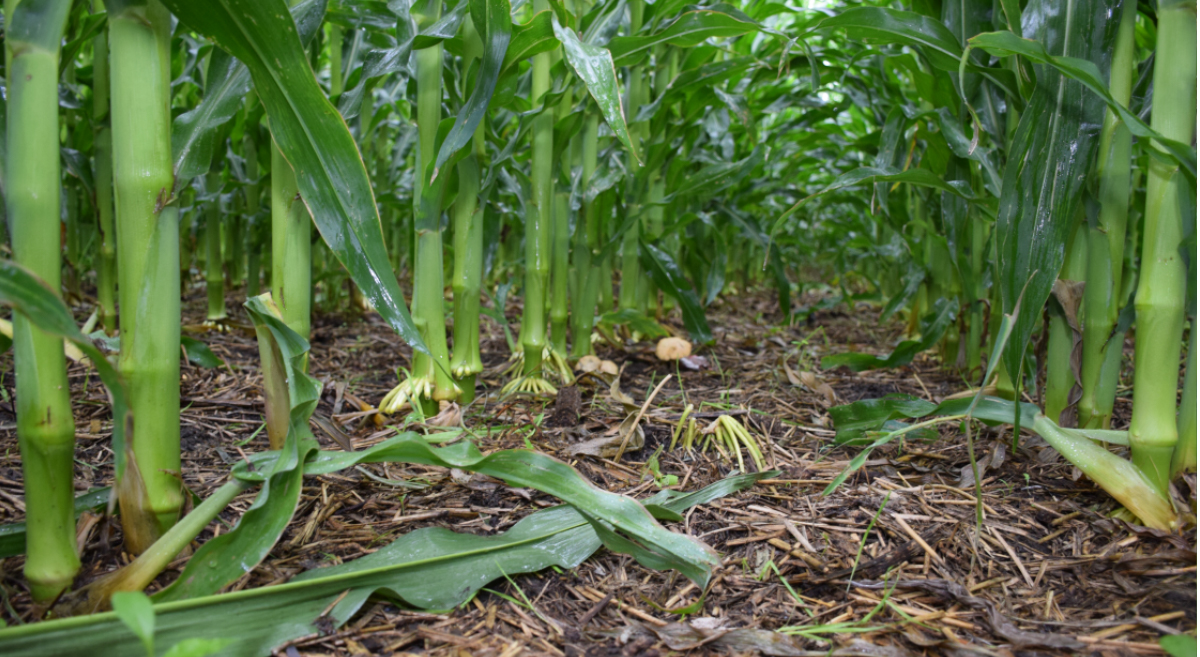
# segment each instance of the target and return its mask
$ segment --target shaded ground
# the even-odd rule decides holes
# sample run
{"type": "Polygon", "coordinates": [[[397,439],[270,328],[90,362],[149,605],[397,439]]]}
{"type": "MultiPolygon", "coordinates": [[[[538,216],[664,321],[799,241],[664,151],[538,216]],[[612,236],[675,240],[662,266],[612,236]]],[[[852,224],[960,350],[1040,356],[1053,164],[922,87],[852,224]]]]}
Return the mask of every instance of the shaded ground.
{"type": "MultiPolygon", "coordinates": [[[[610,490],[644,497],[657,489],[645,466],[654,449],[666,444],[686,402],[708,418],[732,412],[770,445],[766,459],[783,474],[741,494],[693,510],[676,529],[701,538],[724,557],[695,617],[700,627],[779,629],[855,623],[867,633],[826,635],[841,655],[978,654],[1159,654],[1158,635],[1196,629],[1195,527],[1174,536],[1108,518],[1115,504],[1038,439],[1025,435],[1013,454],[1007,433],[986,430],[978,436],[977,451],[990,462],[983,481],[986,517],[977,540],[966,443],[956,427],[943,428],[941,440],[887,445],[830,497],[820,493],[859,450],[831,447],[830,391],[839,404],[899,392],[935,400],[965,388],[961,378],[943,371],[927,354],[900,370],[863,373],[819,371],[819,356],[851,348],[885,353],[900,336],[900,324],[878,325],[870,308],[819,310],[803,326],[776,328],[774,300],[767,295],[717,303],[710,314],[717,343],[700,351],[710,367],[696,372],[658,362],[650,342],[597,350],[625,367],[620,385],[639,405],[665,376],[671,375],[646,414],[646,446],[620,460],[568,456],[581,435],[603,433],[625,418],[604,384],[580,383],[577,423],[570,407],[482,398],[465,412],[482,450],[530,445],[574,463],[591,481],[610,490]],[[818,376],[814,391],[802,384],[805,372],[818,376]],[[877,586],[886,574],[894,589],[877,586]]],[[[683,576],[644,569],[630,558],[602,551],[575,570],[522,576],[489,587],[510,598],[529,599],[532,609],[485,590],[467,605],[448,614],[411,613],[378,599],[337,633],[308,637],[280,651],[285,654],[578,655],[663,655],[693,647],[693,654],[728,651],[752,653],[766,641],[777,654],[829,654],[831,643],[736,632],[723,635],[672,625],[679,617],[659,609],[686,607],[701,595],[683,576]]],[[[414,529],[435,525],[478,534],[504,530],[532,511],[555,503],[551,498],[452,476],[443,468],[391,465],[368,466],[380,478],[429,484],[414,491],[379,483],[354,470],[309,479],[294,520],[268,560],[234,585],[234,589],[280,583],[304,570],[361,556],[414,529]]],[[[265,434],[239,447],[261,425],[257,347],[252,333],[236,329],[199,335],[227,365],[211,370],[184,363],[183,459],[185,484],[202,497],[218,486],[242,451],[265,449],[265,434]]],[[[407,366],[410,351],[374,315],[354,320],[322,315],[314,322],[311,370],[326,386],[317,416],[332,417],[359,450],[396,433],[356,407],[354,397],[374,404],[396,383],[394,369],[407,366]]],[[[70,370],[80,450],[75,485],[81,491],[111,482],[110,427],[106,396],[95,376],[76,365],[70,370]]],[[[22,520],[21,475],[14,428],[11,352],[0,356],[0,524],[22,520]]],[[[697,489],[734,471],[715,455],[664,450],[658,457],[661,473],[677,475],[680,489],[697,489]]],[[[87,527],[81,584],[125,562],[118,523],[102,520],[87,527]]],[[[23,558],[0,561],[0,615],[5,623],[30,622],[33,611],[20,574],[23,558]]],[[[497,324],[484,319],[485,389],[498,391],[508,349],[497,324]]],[[[185,300],[185,325],[202,323],[203,292],[185,300]]],[[[240,498],[222,517],[232,523],[252,501],[252,493],[240,498]]],[[[1195,510],[1195,476],[1188,477],[1181,492],[1195,510]]],[[[231,295],[233,323],[249,324],[231,295]]],[[[1118,423],[1128,420],[1128,399],[1119,399],[1118,423]]],[[[324,448],[338,448],[332,438],[316,429],[324,448]]],[[[159,581],[170,582],[182,565],[182,558],[159,581]]],[[[515,329],[520,308],[507,309],[515,329]]]]}

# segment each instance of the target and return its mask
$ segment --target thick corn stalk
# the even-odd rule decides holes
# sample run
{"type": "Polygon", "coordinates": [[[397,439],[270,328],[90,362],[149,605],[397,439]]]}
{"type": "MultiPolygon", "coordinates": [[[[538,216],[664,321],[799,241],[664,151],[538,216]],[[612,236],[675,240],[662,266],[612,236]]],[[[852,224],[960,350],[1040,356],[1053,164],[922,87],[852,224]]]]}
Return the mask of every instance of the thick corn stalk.
{"type": "MultiPolygon", "coordinates": [[[[70,2],[58,0],[28,11],[15,0],[7,0],[5,8],[8,88],[6,209],[11,228],[14,260],[42,278],[57,295],[61,286],[59,132],[58,119],[58,69],[61,39],[70,2]]],[[[62,339],[36,329],[27,317],[18,312],[12,320],[17,393],[17,433],[25,485],[25,504],[27,521],[25,574],[35,600],[52,599],[72,582],[80,564],[76,551],[73,505],[74,431],[62,339]]]]}

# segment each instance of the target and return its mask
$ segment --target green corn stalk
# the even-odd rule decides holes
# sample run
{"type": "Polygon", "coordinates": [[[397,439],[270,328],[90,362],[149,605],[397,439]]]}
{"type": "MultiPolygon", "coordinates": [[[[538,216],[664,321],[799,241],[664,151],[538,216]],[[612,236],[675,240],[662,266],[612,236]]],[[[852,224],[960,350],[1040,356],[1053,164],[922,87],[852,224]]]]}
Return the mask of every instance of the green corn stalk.
{"type": "MultiPolygon", "coordinates": [[[[441,226],[442,200],[445,176],[438,176],[431,181],[432,164],[437,154],[437,129],[441,119],[443,47],[440,43],[416,52],[417,68],[417,120],[419,135],[417,154],[418,179],[414,187],[413,199],[416,252],[413,300],[413,316],[430,354],[414,354],[412,376],[414,381],[421,381],[426,390],[414,395],[414,404],[419,398],[429,412],[436,412],[437,400],[454,400],[460,392],[450,376],[444,312],[443,251],[441,226]]],[[[434,24],[441,16],[441,1],[429,0],[417,18],[418,26],[434,24]]]]}
{"type": "Polygon", "coordinates": [[[110,0],[108,24],[110,52],[114,189],[120,262],[118,287],[122,344],[118,367],[129,389],[131,408],[138,422],[128,442],[134,456],[118,484],[126,545],[133,553],[140,553],[177,520],[183,497],[180,488],[179,398],[180,323],[178,211],[171,198],[173,183],[171,143],[170,82],[170,43],[171,15],[158,0],[110,0]]]}
{"type": "MultiPolygon", "coordinates": [[[[1078,423],[1080,427],[1106,429],[1110,427],[1125,337],[1124,332],[1114,333],[1120,311],[1126,297],[1121,296],[1124,274],[1123,269],[1130,194],[1132,138],[1129,130],[1110,108],[1106,113],[1100,139],[1097,176],[1099,180],[1099,215],[1095,224],[1087,226],[1087,281],[1082,318],[1083,340],[1080,377],[1082,390],[1078,405],[1078,423]]],[[[1137,12],[1136,3],[1126,1],[1123,5],[1110,75],[1110,92],[1119,104],[1128,105],[1131,94],[1134,65],[1134,29],[1137,12]]]]}
{"type": "MultiPolygon", "coordinates": [[[[643,285],[639,251],[639,244],[641,236],[641,221],[639,220],[622,236],[621,257],[621,283],[618,296],[618,309],[640,309],[643,297],[639,295],[639,286],[643,285]]],[[[633,124],[639,110],[648,100],[649,89],[641,66],[631,66],[629,70],[626,120],[631,126],[631,137],[635,148],[643,148],[644,123],[633,124]]],[[[637,35],[643,27],[646,4],[645,0],[632,0],[629,5],[630,25],[629,35],[637,35]]],[[[631,175],[627,191],[627,204],[632,204],[641,194],[639,182],[645,176],[631,175]]],[[[637,171],[640,166],[635,155],[631,152],[628,157],[628,165],[631,172],[637,171]]]]}
{"type": "MultiPolygon", "coordinates": [[[[541,379],[543,351],[546,346],[546,290],[550,272],[551,244],[553,233],[553,142],[554,114],[544,110],[532,120],[532,196],[525,220],[525,289],[520,341],[521,354],[523,358],[523,378],[541,379]]],[[[538,107],[550,90],[552,57],[550,51],[533,56],[530,99],[533,106],[538,107]]],[[[534,0],[534,13],[550,10],[549,0],[534,0]]]]}
{"type": "MultiPolygon", "coordinates": [[[[245,199],[245,215],[247,219],[247,298],[258,296],[261,286],[261,250],[258,239],[259,229],[260,194],[258,156],[258,124],[256,119],[247,123],[243,137],[243,149],[246,174],[251,181],[244,187],[245,199]]],[[[256,97],[252,94],[247,100],[247,113],[253,118],[258,116],[248,110],[258,104],[256,97]]]]}
{"type": "MultiPolygon", "coordinates": [[[[59,131],[58,120],[58,71],[60,43],[70,5],[67,0],[43,2],[7,0],[5,4],[6,39],[5,44],[8,87],[5,207],[12,231],[12,248],[15,261],[38,275],[57,296],[61,286],[59,131]]],[[[27,527],[25,575],[35,601],[51,600],[72,582],[80,564],[76,549],[73,503],[74,430],[62,339],[35,328],[26,316],[17,312],[13,319],[13,340],[16,375],[17,433],[24,477],[27,527]]]]}
{"type": "MultiPolygon", "coordinates": [[[[578,358],[593,353],[591,339],[598,293],[601,285],[601,275],[599,263],[599,237],[600,219],[597,215],[598,204],[597,199],[583,202],[577,220],[575,243],[572,252],[575,289],[572,295],[571,324],[571,357],[578,358]]],[[[598,158],[599,124],[600,117],[594,111],[586,117],[581,142],[581,189],[586,190],[595,172],[598,158]]]]}
{"type": "Polygon", "coordinates": [[[97,266],[97,296],[101,314],[100,321],[107,334],[114,334],[117,327],[116,294],[117,260],[114,215],[112,171],[112,139],[109,121],[109,73],[107,32],[101,31],[93,40],[93,106],[95,199],[100,240],[97,266]]]}
{"type": "MultiPolygon", "coordinates": [[[[474,152],[459,162],[457,168],[459,189],[453,210],[455,256],[453,278],[454,353],[449,365],[461,393],[458,400],[465,405],[474,399],[476,377],[483,369],[480,353],[480,297],[483,257],[483,209],[476,206],[480,182],[480,174],[477,158],[482,148],[476,148],[474,152]]],[[[482,146],[482,128],[478,128],[476,144],[482,146]]]]}
{"type": "Polygon", "coordinates": [[[220,206],[220,198],[221,182],[219,173],[210,171],[205,177],[205,194],[212,196],[205,203],[205,222],[204,226],[206,263],[206,289],[208,306],[207,317],[208,321],[218,321],[226,319],[225,290],[225,282],[223,270],[222,243],[222,210],[220,206]]]}
{"type": "Polygon", "coordinates": [[[1177,421],[1178,440],[1172,457],[1171,474],[1172,479],[1185,472],[1196,470],[1197,445],[1196,412],[1197,391],[1196,382],[1196,331],[1194,317],[1190,334],[1186,370],[1181,403],[1177,421]]]}
{"type": "Polygon", "coordinates": [[[224,249],[226,272],[226,285],[231,289],[239,288],[245,280],[246,254],[244,246],[246,237],[243,197],[235,193],[230,198],[231,206],[225,209],[222,234],[224,238],[224,249]]]}
{"type": "MultiPolygon", "coordinates": [[[[453,209],[453,227],[454,267],[452,280],[454,329],[453,338],[454,349],[450,364],[450,370],[460,391],[459,402],[465,405],[474,400],[476,377],[483,369],[480,351],[480,300],[483,259],[483,209],[479,204],[480,178],[479,160],[483,157],[484,143],[483,124],[476,128],[470,147],[472,152],[457,164],[458,190],[453,209]]],[[[472,19],[464,24],[466,50],[463,60],[463,70],[469,70],[472,61],[481,57],[483,45],[472,19]]]]}
{"type": "MultiPolygon", "coordinates": [[[[1171,460],[1177,443],[1176,398],[1187,285],[1185,264],[1180,252],[1184,226],[1179,195],[1193,193],[1177,166],[1151,152],[1147,181],[1141,273],[1135,300],[1137,328],[1135,346],[1134,399],[1130,438],[1133,461],[1161,491],[1165,491],[1170,476],[1171,460]]],[[[1185,0],[1165,0],[1159,4],[1151,127],[1167,138],[1191,144],[1195,130],[1196,94],[1196,6],[1185,0]]]]}
{"type": "Polygon", "coordinates": [[[293,169],[276,146],[272,144],[271,173],[271,293],[289,327],[307,339],[311,329],[312,289],[312,225],[307,209],[300,197],[293,169]]]}

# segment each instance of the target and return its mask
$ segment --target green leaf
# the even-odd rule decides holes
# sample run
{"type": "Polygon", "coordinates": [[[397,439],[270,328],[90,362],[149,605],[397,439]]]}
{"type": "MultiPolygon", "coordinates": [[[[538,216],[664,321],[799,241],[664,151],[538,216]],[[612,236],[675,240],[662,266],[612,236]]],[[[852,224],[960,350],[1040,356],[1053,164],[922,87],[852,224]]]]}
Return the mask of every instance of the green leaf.
{"type": "Polygon", "coordinates": [[[609,47],[616,66],[636,65],[657,46],[666,44],[686,48],[693,47],[710,38],[734,37],[760,30],[761,25],[726,4],[689,10],[650,35],[636,35],[613,38],[609,47]]]}
{"type": "Polygon", "coordinates": [[[537,12],[527,24],[517,24],[512,33],[511,42],[505,56],[503,70],[506,74],[519,63],[537,54],[550,51],[559,45],[559,39],[555,36],[552,21],[552,11],[537,12]]]}
{"type": "Polygon", "coordinates": [[[346,121],[359,114],[366,87],[371,81],[393,73],[406,73],[407,67],[418,31],[417,25],[411,14],[411,0],[391,0],[387,7],[398,16],[395,23],[396,29],[396,45],[388,48],[372,50],[364,54],[362,66],[350,77],[357,75],[357,82],[338,97],[338,110],[346,121]]]}
{"type": "Polygon", "coordinates": [[[170,601],[215,594],[260,563],[272,549],[291,519],[298,504],[304,471],[302,464],[306,456],[316,448],[308,422],[320,397],[321,383],[306,373],[304,363],[309,347],[308,342],[287,326],[279,316],[268,294],[246,300],[245,306],[252,319],[264,352],[285,372],[290,403],[287,434],[283,448],[257,476],[265,482],[258,496],[233,529],[205,543],[188,562],[179,578],[155,597],[157,601],[170,601]]]}
{"type": "Polygon", "coordinates": [[[626,325],[651,340],[671,335],[658,321],[632,308],[627,308],[605,312],[595,322],[599,326],[610,327],[620,325],[626,325]]]}
{"type": "Polygon", "coordinates": [[[822,368],[829,369],[846,366],[857,372],[865,370],[896,367],[910,363],[917,354],[933,347],[953,322],[960,307],[957,298],[942,297],[935,300],[931,312],[921,320],[921,336],[919,340],[907,340],[898,344],[885,359],[869,354],[850,352],[836,354],[824,357],[821,362],[822,368]]]}
{"type": "Polygon", "coordinates": [[[667,204],[678,198],[700,195],[704,197],[710,197],[730,187],[740,181],[754,169],[763,164],[770,151],[769,147],[760,144],[743,160],[708,165],[682,182],[674,191],[663,198],[662,203],[667,204]]]}
{"type": "Polygon", "coordinates": [[[232,118],[242,106],[245,96],[251,89],[250,73],[246,67],[231,55],[221,49],[214,49],[209,61],[205,92],[200,104],[193,109],[174,118],[171,131],[175,192],[187,186],[194,177],[208,172],[218,145],[219,127],[232,118]]]}
{"type": "MultiPolygon", "coordinates": [[[[224,50],[214,49],[208,61],[203,98],[195,108],[176,117],[173,122],[171,132],[175,193],[187,186],[193,178],[208,171],[215,151],[223,145],[218,144],[219,128],[231,119],[242,106],[251,87],[250,73],[245,65],[224,50]]],[[[291,13],[297,25],[301,40],[306,45],[311,41],[321,22],[325,6],[324,0],[303,0],[291,7],[291,13]]]]}
{"type": "Polygon", "coordinates": [[[874,43],[898,43],[919,49],[934,67],[948,71],[958,71],[962,48],[954,34],[941,22],[914,12],[878,7],[856,7],[841,11],[836,15],[820,22],[814,29],[820,30],[838,28],[845,28],[848,37],[874,43]]]}
{"type": "Polygon", "coordinates": [[[219,653],[233,641],[226,639],[197,639],[193,638],[180,641],[167,650],[162,657],[205,657],[219,653]]]}
{"type": "MultiPolygon", "coordinates": [[[[25,541],[26,525],[23,521],[0,526],[0,559],[25,553],[26,545],[25,541]]],[[[89,492],[76,497],[74,501],[74,511],[77,519],[84,511],[94,511],[106,506],[112,494],[111,488],[106,486],[89,492]]]]}
{"type": "Polygon", "coordinates": [[[1196,175],[1196,152],[1192,146],[1166,138],[1154,130],[1115,99],[1110,93],[1099,68],[1093,61],[1076,57],[1050,55],[1042,44],[1034,40],[1022,38],[1008,31],[980,34],[970,39],[968,50],[978,48],[998,57],[1021,56],[1035,63],[1052,67],[1065,76],[1078,82],[1102,100],[1114,112],[1118,115],[1133,135],[1157,142],[1171,157],[1185,168],[1194,180],[1196,175]]]}
{"type": "MultiPolygon", "coordinates": [[[[605,527],[613,526],[622,537],[699,584],[707,582],[717,556],[702,543],[692,538],[666,530],[632,499],[597,488],[569,466],[544,454],[526,450],[502,450],[484,457],[470,441],[433,449],[423,438],[412,433],[404,433],[361,452],[318,452],[305,466],[305,473],[311,475],[337,471],[364,463],[387,462],[415,463],[464,469],[501,479],[516,487],[529,487],[553,495],[577,508],[591,520],[605,527]]],[[[248,463],[235,465],[234,475],[249,481],[261,480],[262,474],[247,471],[248,463]]]]}
{"type": "Polygon", "coordinates": [[[295,171],[299,191],[323,238],[381,315],[406,343],[424,354],[428,351],[413,323],[388,260],[378,212],[366,170],[348,128],[317,84],[294,23],[283,0],[165,0],[165,4],[189,27],[209,37],[247,65],[271,123],[274,140],[295,171]]]}
{"type": "Polygon", "coordinates": [[[611,53],[603,47],[582,42],[571,28],[563,28],[555,17],[552,21],[552,27],[555,35],[562,44],[567,61],[576,74],[585,84],[590,94],[597,104],[606,122],[625,148],[640,162],[631,140],[625,120],[621,99],[621,87],[617,80],[615,68],[611,53]]]}
{"type": "Polygon", "coordinates": [[[803,198],[776,219],[771,231],[772,236],[776,233],[786,219],[796,212],[809,200],[835,191],[865,183],[892,182],[902,182],[935,189],[957,196],[971,202],[982,203],[986,201],[975,196],[969,185],[961,181],[947,181],[928,169],[920,168],[899,171],[893,168],[861,167],[841,175],[835,181],[819,191],[803,198]]]}
{"type": "Polygon", "coordinates": [[[113,420],[112,447],[118,477],[123,474],[126,455],[125,442],[132,429],[132,415],[124,387],[116,370],[90,340],[79,331],[69,310],[55,292],[36,276],[16,263],[6,260],[0,260],[0,306],[8,306],[26,316],[37,328],[70,341],[78,347],[89,359],[111,395],[113,420]]]}
{"type": "Polygon", "coordinates": [[[1182,635],[1165,635],[1160,638],[1159,642],[1161,647],[1172,657],[1196,657],[1197,653],[1197,641],[1195,637],[1180,634],[1182,635]]]}
{"type": "MultiPolygon", "coordinates": [[[[1016,381],[1033,331],[1065,259],[1065,246],[1084,183],[1091,169],[1105,106],[1081,84],[1042,65],[1038,71],[1038,87],[1021,117],[1010,145],[995,228],[998,280],[1004,313],[1014,315],[1013,333],[1004,357],[1007,370],[1016,381]]],[[[1070,56],[1086,55],[1089,60],[1101,60],[1114,36],[1106,33],[1106,23],[1089,20],[1105,10],[1100,0],[1078,0],[1059,13],[1046,12],[1045,22],[1032,26],[1054,40],[1046,50],[1070,56]],[[1068,25],[1091,26],[1071,29],[1068,25]]]]}
{"type": "Polygon", "coordinates": [[[438,151],[430,179],[436,179],[441,168],[450,157],[469,142],[486,113],[498,80],[512,34],[511,9],[508,0],[470,0],[472,19],[483,27],[480,32],[484,45],[482,60],[475,86],[438,151]]]}
{"type": "Polygon", "coordinates": [[[864,400],[831,408],[829,414],[836,430],[835,440],[836,444],[847,444],[864,436],[866,432],[879,430],[888,421],[897,419],[922,417],[933,413],[937,408],[937,404],[908,395],[893,394],[882,398],[864,400]]]}
{"type": "Polygon", "coordinates": [[[196,365],[206,368],[215,368],[224,365],[224,361],[215,355],[208,346],[201,341],[187,336],[181,336],[181,344],[185,351],[188,361],[196,365]]]}
{"type": "Polygon", "coordinates": [[[643,266],[657,287],[673,297],[679,302],[685,327],[692,339],[699,343],[704,344],[712,341],[713,337],[697,295],[679,267],[668,253],[645,241],[640,241],[640,258],[643,266]]]}
{"type": "MultiPolygon", "coordinates": [[[[407,601],[436,600],[448,608],[470,599],[490,571],[492,579],[521,572],[532,572],[539,563],[574,569],[602,544],[592,527],[573,507],[561,506],[532,513],[505,532],[494,536],[457,535],[440,528],[427,528],[406,534],[365,564],[370,568],[354,566],[368,557],[339,566],[339,570],[321,569],[284,584],[155,605],[158,644],[200,639],[228,640],[228,654],[247,655],[267,654],[285,642],[317,632],[319,627],[341,626],[373,592],[380,590],[407,601]],[[429,575],[435,570],[464,583],[461,587],[446,586],[447,579],[429,575]]],[[[7,657],[40,657],[51,654],[62,657],[129,657],[141,644],[120,622],[114,611],[0,629],[0,648],[7,657]]],[[[777,470],[729,478],[687,495],[665,490],[646,501],[678,513],[745,488],[762,479],[778,475],[777,470]]]]}
{"type": "Polygon", "coordinates": [[[154,657],[155,614],[153,606],[149,598],[143,592],[137,592],[117,592],[112,597],[113,610],[120,621],[140,640],[148,657],[154,657]]]}

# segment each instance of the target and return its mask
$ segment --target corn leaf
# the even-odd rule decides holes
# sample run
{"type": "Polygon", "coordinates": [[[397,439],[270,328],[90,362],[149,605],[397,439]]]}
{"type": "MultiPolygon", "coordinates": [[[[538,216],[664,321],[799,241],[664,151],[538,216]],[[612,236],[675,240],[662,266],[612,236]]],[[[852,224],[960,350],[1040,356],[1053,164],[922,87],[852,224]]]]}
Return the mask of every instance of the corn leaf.
{"type": "Polygon", "coordinates": [[[1166,152],[1189,172],[1194,181],[1196,174],[1196,153],[1192,146],[1167,138],[1155,131],[1113,97],[1098,66],[1092,61],[1075,57],[1050,55],[1040,42],[1030,39],[1026,39],[1007,31],[980,34],[969,40],[969,48],[978,48],[998,57],[1021,56],[1034,63],[1052,67],[1062,75],[1078,82],[1102,100],[1124,123],[1133,135],[1157,142],[1166,152]]]}
{"type": "Polygon", "coordinates": [[[583,82],[600,109],[604,119],[622,144],[634,158],[639,159],[629,135],[621,100],[621,87],[618,82],[611,52],[603,47],[582,42],[572,28],[564,28],[555,17],[552,21],[552,27],[555,35],[562,44],[566,59],[572,69],[583,82]]]}
{"type": "Polygon", "coordinates": [[[205,0],[201,1],[165,0],[165,4],[187,25],[208,37],[246,64],[271,122],[273,138],[295,171],[299,191],[323,238],[381,315],[404,340],[417,351],[428,351],[413,323],[388,260],[378,212],[365,167],[348,128],[317,84],[294,22],[283,0],[205,0]]]}
{"type": "Polygon", "coordinates": [[[351,75],[350,80],[355,83],[338,97],[338,110],[346,121],[359,114],[366,85],[377,78],[394,73],[407,73],[407,67],[418,30],[416,23],[411,14],[411,0],[391,0],[387,5],[387,9],[394,13],[396,44],[387,48],[371,50],[364,55],[362,66],[351,75]]]}
{"type": "Polygon", "coordinates": [[[552,11],[543,11],[534,15],[528,23],[522,24],[517,24],[512,33],[511,42],[504,59],[503,72],[507,73],[523,61],[537,54],[552,50],[559,45],[559,39],[555,36],[552,21],[552,11]]]}
{"type": "MultiPolygon", "coordinates": [[[[1031,334],[1065,259],[1065,247],[1082,186],[1090,170],[1105,105],[1082,84],[1043,64],[1038,71],[1038,87],[1020,121],[1009,149],[995,229],[998,277],[1004,313],[1014,315],[1013,332],[1003,361],[1011,377],[1017,381],[1031,334]]],[[[1106,15],[1105,4],[1099,0],[1082,0],[1052,11],[1053,0],[1037,0],[1027,13],[1042,20],[1026,28],[1046,35],[1048,51],[1099,62],[1111,48],[1116,27],[1094,17],[1106,15]]]]}
{"type": "Polygon", "coordinates": [[[248,300],[245,305],[254,323],[263,358],[285,373],[287,385],[287,435],[283,448],[270,463],[269,469],[259,473],[265,483],[255,501],[243,515],[235,528],[205,543],[188,562],[179,578],[155,597],[162,602],[215,594],[253,568],[267,556],[292,518],[299,500],[304,472],[302,465],[306,456],[317,449],[307,422],[319,399],[322,384],[305,372],[304,362],[309,346],[306,340],[289,328],[278,315],[268,293],[248,300]]]}
{"type": "Polygon", "coordinates": [[[640,258],[643,266],[657,287],[673,297],[679,302],[685,327],[694,341],[703,344],[712,341],[713,337],[705,316],[703,307],[700,303],[696,293],[677,264],[668,253],[645,241],[640,241],[640,258]]]}
{"type": "Polygon", "coordinates": [[[126,454],[125,444],[127,436],[131,433],[133,419],[124,387],[116,370],[105,358],[103,354],[77,327],[70,311],[57,294],[35,275],[23,267],[9,260],[0,260],[0,306],[10,307],[26,316],[33,325],[45,332],[62,337],[78,347],[91,362],[111,395],[113,420],[112,437],[112,447],[118,473],[123,472],[126,454]]]}
{"type": "MultiPolygon", "coordinates": [[[[537,570],[553,565],[568,569],[579,565],[602,544],[586,517],[567,505],[534,512],[503,533],[495,536],[459,535],[437,527],[408,533],[389,546],[367,557],[337,567],[311,571],[285,584],[187,600],[155,604],[155,644],[166,646],[186,640],[224,639],[229,641],[220,655],[265,655],[286,641],[317,632],[319,627],[342,626],[373,592],[379,591],[420,607],[425,600],[449,608],[468,600],[481,586],[501,576],[537,570]],[[462,582],[461,586],[446,586],[447,581],[462,582]],[[444,577],[430,575],[435,572],[446,573],[444,577]]],[[[123,657],[141,651],[141,641],[111,612],[36,623],[0,630],[0,650],[8,657],[31,657],[52,654],[64,657],[123,657]]],[[[678,513],[744,489],[762,479],[779,475],[777,470],[727,478],[688,495],[665,490],[644,502],[678,513]]]]}
{"type": "MultiPolygon", "coordinates": [[[[0,559],[25,553],[26,547],[25,537],[26,523],[20,522],[0,526],[0,559]]],[[[74,501],[74,511],[77,518],[85,511],[94,511],[106,506],[111,496],[111,488],[106,486],[77,496],[74,501]]]]}
{"type": "Polygon", "coordinates": [[[498,80],[512,34],[511,9],[509,0],[471,0],[470,5],[472,18],[484,44],[484,51],[475,86],[438,151],[431,178],[436,178],[441,168],[451,156],[469,142],[486,113],[498,80]]]}
{"type": "MultiPolygon", "coordinates": [[[[250,72],[245,65],[224,50],[214,49],[208,64],[203,98],[195,108],[176,117],[173,122],[171,134],[176,193],[188,185],[193,178],[208,171],[218,144],[218,129],[237,113],[251,88],[250,72]]],[[[297,24],[302,42],[306,44],[311,40],[320,24],[324,9],[324,0],[305,0],[292,7],[291,12],[297,24]]]]}
{"type": "Polygon", "coordinates": [[[935,300],[931,312],[921,320],[921,339],[903,341],[885,358],[863,353],[848,352],[826,356],[821,360],[821,367],[829,369],[845,366],[857,372],[866,370],[896,367],[910,363],[917,354],[934,346],[953,322],[959,309],[959,301],[955,298],[942,297],[935,300]]]}
{"type": "Polygon", "coordinates": [[[710,38],[734,37],[760,30],[761,25],[726,4],[686,11],[653,34],[618,37],[611,40],[609,48],[616,66],[628,66],[637,64],[657,46],[665,44],[686,48],[695,46],[710,38]]]}
{"type": "MultiPolygon", "coordinates": [[[[311,475],[333,472],[366,463],[391,462],[415,463],[467,470],[501,479],[513,486],[534,488],[552,495],[575,507],[592,520],[613,528],[633,542],[698,583],[706,582],[716,561],[716,554],[702,543],[690,537],[666,530],[632,499],[597,488],[569,466],[542,453],[526,450],[503,450],[485,456],[469,441],[434,449],[421,437],[411,432],[399,435],[361,452],[317,452],[305,465],[305,473],[311,475]]],[[[272,452],[258,460],[251,458],[251,464],[241,463],[234,467],[234,475],[249,481],[262,480],[261,470],[269,466],[272,452]],[[246,469],[253,463],[255,472],[246,469]]]]}

